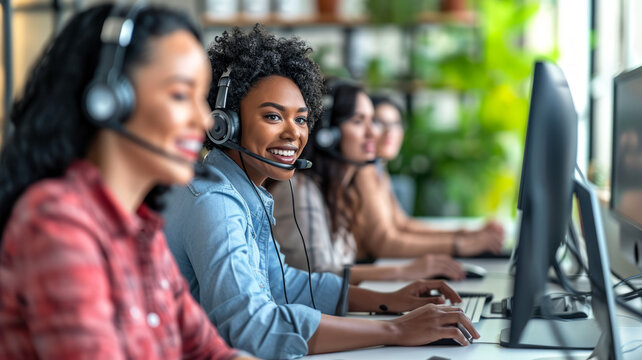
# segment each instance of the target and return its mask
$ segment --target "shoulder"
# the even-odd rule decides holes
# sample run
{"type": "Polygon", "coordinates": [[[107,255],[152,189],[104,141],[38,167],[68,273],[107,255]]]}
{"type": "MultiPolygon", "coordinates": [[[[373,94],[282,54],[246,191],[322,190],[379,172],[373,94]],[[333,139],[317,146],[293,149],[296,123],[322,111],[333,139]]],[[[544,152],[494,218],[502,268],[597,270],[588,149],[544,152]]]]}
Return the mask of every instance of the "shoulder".
{"type": "Polygon", "coordinates": [[[71,263],[73,259],[83,259],[88,263],[94,263],[95,257],[88,254],[98,254],[98,246],[96,240],[105,236],[105,230],[98,226],[85,196],[71,185],[63,180],[44,180],[33,185],[20,197],[15,206],[3,235],[3,248],[6,256],[13,256],[34,263],[41,263],[50,258],[56,264],[71,263]],[[78,258],[76,254],[84,254],[78,258]]]}
{"type": "Polygon", "coordinates": [[[360,168],[355,175],[355,182],[360,190],[361,192],[368,193],[372,191],[380,191],[384,184],[386,174],[380,173],[375,166],[365,166],[360,168]]]}
{"type": "Polygon", "coordinates": [[[86,204],[87,200],[78,190],[74,185],[63,179],[46,179],[31,185],[22,195],[15,204],[7,228],[20,229],[28,224],[46,222],[47,220],[64,221],[71,221],[82,224],[93,223],[92,218],[86,204]]]}
{"type": "Polygon", "coordinates": [[[168,195],[163,214],[166,220],[165,232],[171,240],[179,234],[191,231],[208,232],[225,224],[239,221],[244,225],[250,216],[250,211],[247,203],[233,184],[217,169],[212,175],[205,178],[195,178],[188,186],[173,187],[168,195]]]}

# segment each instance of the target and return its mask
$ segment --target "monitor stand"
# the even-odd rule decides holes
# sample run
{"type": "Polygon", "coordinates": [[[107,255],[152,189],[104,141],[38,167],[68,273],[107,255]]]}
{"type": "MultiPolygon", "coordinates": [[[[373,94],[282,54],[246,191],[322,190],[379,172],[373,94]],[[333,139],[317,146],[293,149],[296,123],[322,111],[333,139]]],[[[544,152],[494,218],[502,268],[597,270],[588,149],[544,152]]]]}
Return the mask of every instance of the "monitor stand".
{"type": "Polygon", "coordinates": [[[527,323],[518,344],[509,342],[510,329],[502,330],[500,336],[500,344],[507,347],[524,348],[555,348],[578,349],[594,349],[592,356],[601,359],[621,360],[622,356],[615,313],[615,299],[611,283],[609,262],[600,214],[599,204],[594,192],[586,182],[575,179],[574,184],[574,191],[578,200],[587,255],[588,265],[588,275],[591,284],[593,319],[588,319],[561,321],[557,320],[532,319],[527,323]]]}
{"type": "Polygon", "coordinates": [[[530,319],[522,333],[519,343],[515,344],[510,344],[510,329],[508,328],[502,330],[500,334],[500,345],[505,347],[520,348],[557,349],[584,350],[591,350],[596,347],[601,336],[602,332],[597,322],[593,319],[558,320],[530,319]]]}

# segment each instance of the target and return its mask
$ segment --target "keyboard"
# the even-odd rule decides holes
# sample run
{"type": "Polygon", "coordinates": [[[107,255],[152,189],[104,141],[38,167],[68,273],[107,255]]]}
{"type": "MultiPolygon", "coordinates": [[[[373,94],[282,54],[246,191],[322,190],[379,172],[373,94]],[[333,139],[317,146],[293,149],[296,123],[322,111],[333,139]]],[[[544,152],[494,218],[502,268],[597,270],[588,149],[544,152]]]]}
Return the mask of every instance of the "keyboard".
{"type": "Polygon", "coordinates": [[[486,293],[465,293],[461,292],[459,294],[462,299],[462,303],[454,304],[454,306],[461,308],[466,315],[471,321],[472,323],[476,323],[480,320],[485,304],[492,300],[492,294],[486,293]]]}

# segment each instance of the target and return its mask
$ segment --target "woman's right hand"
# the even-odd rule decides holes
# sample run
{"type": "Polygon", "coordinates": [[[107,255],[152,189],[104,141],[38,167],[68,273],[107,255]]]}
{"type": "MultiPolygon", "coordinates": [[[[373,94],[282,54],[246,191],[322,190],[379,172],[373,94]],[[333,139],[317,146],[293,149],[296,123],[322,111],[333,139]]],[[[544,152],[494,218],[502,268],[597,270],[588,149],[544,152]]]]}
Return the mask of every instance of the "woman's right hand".
{"type": "Polygon", "coordinates": [[[456,255],[465,257],[477,255],[484,252],[500,253],[502,249],[504,237],[505,236],[503,227],[498,223],[494,221],[490,221],[480,230],[468,232],[464,232],[455,239],[455,243],[456,255]]]}
{"type": "Polygon", "coordinates": [[[460,308],[448,305],[443,305],[427,304],[408,313],[398,318],[389,321],[395,326],[397,337],[396,345],[403,346],[417,346],[448,338],[454,339],[463,345],[469,345],[468,341],[463,334],[457,327],[457,323],[463,325],[475,340],[481,337],[470,321],[460,308]]]}
{"type": "Polygon", "coordinates": [[[465,280],[466,274],[462,266],[449,255],[438,254],[427,254],[416,259],[410,263],[404,266],[402,266],[400,280],[408,280],[427,279],[442,276],[452,280],[465,280]]]}

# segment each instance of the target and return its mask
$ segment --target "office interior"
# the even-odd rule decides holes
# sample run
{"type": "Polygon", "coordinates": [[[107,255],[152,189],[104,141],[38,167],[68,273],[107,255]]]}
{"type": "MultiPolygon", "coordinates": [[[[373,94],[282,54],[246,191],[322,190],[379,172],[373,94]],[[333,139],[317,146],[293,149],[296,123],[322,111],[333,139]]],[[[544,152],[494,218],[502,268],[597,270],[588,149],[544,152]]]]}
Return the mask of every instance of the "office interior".
{"type": "MultiPolygon", "coordinates": [[[[437,223],[459,218],[463,221],[496,218],[516,233],[517,201],[534,65],[536,60],[552,61],[561,68],[568,82],[577,115],[577,165],[591,183],[599,199],[610,266],[620,277],[634,276],[642,269],[642,238],[635,239],[625,248],[620,242],[620,225],[610,206],[613,136],[614,77],[642,65],[642,24],[636,16],[642,13],[642,2],[635,0],[520,0],[409,0],[401,1],[337,0],[150,0],[148,3],[161,4],[188,12],[203,29],[205,47],[219,34],[237,25],[246,28],[261,22],[269,31],[282,36],[297,36],[309,43],[314,50],[313,56],[327,77],[360,82],[369,92],[389,94],[402,104],[406,114],[407,134],[400,156],[388,164],[400,201],[408,213],[437,223]]],[[[19,95],[33,63],[50,39],[73,13],[103,0],[2,0],[3,70],[0,74],[2,90],[2,136],[10,131],[6,116],[10,103],[19,95]]],[[[642,327],[632,338],[642,340],[642,327]]],[[[354,358],[368,358],[371,353],[356,354],[354,358]]],[[[464,283],[456,290],[467,291],[464,283]]],[[[634,305],[642,309],[639,298],[634,305]]]]}

